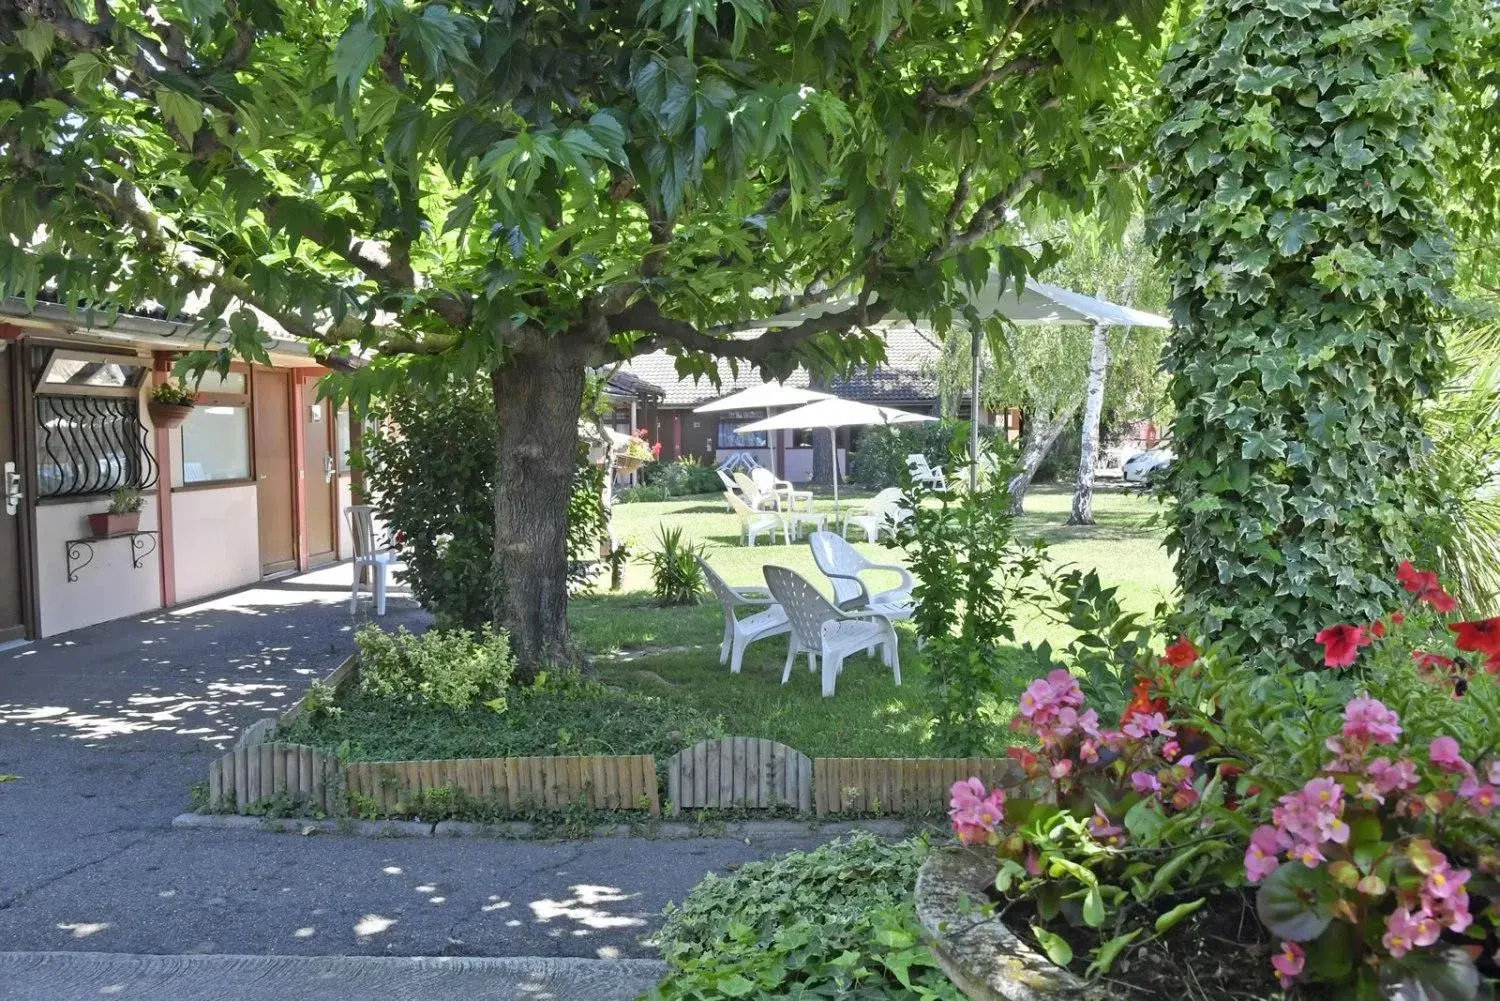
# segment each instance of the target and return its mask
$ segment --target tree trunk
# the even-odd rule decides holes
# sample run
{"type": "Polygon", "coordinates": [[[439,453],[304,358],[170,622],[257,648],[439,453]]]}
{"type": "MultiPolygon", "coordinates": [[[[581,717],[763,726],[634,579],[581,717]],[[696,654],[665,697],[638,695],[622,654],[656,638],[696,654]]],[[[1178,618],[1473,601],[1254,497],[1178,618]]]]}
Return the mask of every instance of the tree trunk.
{"type": "MultiPolygon", "coordinates": [[[[816,428],[810,430],[813,452],[812,484],[832,487],[835,455],[834,447],[827,429],[816,428]]],[[[809,389],[816,391],[829,392],[831,388],[829,381],[825,378],[814,376],[809,379],[809,389]]]]}
{"type": "Polygon", "coordinates": [[[1109,361],[1108,328],[1098,323],[1092,329],[1092,341],[1081,433],[1080,459],[1069,525],[1094,525],[1092,508],[1093,489],[1106,377],[1109,361]]]}
{"type": "Polygon", "coordinates": [[[1063,430],[1078,410],[1081,400],[1075,399],[1057,415],[1035,415],[1027,421],[1020,467],[1008,484],[1011,514],[1022,514],[1026,494],[1039,467],[1063,430]]]}
{"type": "Polygon", "coordinates": [[[499,428],[496,443],[494,566],[496,592],[495,623],[509,632],[520,680],[527,681],[547,665],[574,660],[567,627],[568,509],[578,438],[577,427],[584,383],[585,362],[558,342],[547,354],[518,356],[491,375],[499,428]]]}

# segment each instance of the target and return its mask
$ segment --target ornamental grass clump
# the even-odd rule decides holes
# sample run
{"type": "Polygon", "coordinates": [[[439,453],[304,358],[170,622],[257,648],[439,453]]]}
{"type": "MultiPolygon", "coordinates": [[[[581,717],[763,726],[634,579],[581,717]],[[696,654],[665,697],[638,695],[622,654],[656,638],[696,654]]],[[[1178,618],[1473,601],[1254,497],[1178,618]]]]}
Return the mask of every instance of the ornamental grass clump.
{"type": "Polygon", "coordinates": [[[1083,929],[1098,929],[1087,973],[1101,975],[1193,913],[1244,908],[1247,893],[1275,947],[1262,969],[1295,997],[1467,1001],[1492,996],[1500,969],[1500,619],[1467,620],[1434,573],[1401,564],[1389,591],[1406,599],[1374,621],[1328,623],[1309,639],[1325,669],[1309,672],[1296,657],[1280,671],[1249,670],[1246,659],[1224,645],[1178,640],[1136,683],[1131,701],[1114,727],[1089,705],[1077,678],[1061,669],[1030,683],[1012,727],[1035,743],[1035,750],[1012,748],[1025,778],[1006,789],[987,790],[976,778],[954,784],[950,816],[960,841],[997,848],[999,894],[1033,906],[1035,940],[1054,960],[1067,964],[1083,929]]]}

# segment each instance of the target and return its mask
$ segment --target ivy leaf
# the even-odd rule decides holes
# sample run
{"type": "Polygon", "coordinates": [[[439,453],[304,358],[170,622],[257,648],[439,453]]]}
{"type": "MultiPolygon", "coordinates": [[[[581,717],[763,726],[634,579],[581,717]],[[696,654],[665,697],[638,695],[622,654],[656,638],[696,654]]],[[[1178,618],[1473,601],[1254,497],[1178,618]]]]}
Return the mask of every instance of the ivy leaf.
{"type": "Polygon", "coordinates": [[[1295,864],[1280,865],[1262,884],[1257,894],[1257,912],[1263,923],[1272,933],[1284,940],[1299,942],[1311,941],[1323,932],[1333,920],[1332,908],[1336,897],[1325,871],[1320,869],[1311,870],[1295,864]]]}
{"type": "Polygon", "coordinates": [[[755,989],[754,983],[738,973],[720,977],[715,983],[715,988],[724,995],[730,997],[744,997],[755,989]]]}
{"type": "Polygon", "coordinates": [[[1073,959],[1072,948],[1065,939],[1036,925],[1032,925],[1031,930],[1037,941],[1043,948],[1050,960],[1057,965],[1066,967],[1073,959]]]}

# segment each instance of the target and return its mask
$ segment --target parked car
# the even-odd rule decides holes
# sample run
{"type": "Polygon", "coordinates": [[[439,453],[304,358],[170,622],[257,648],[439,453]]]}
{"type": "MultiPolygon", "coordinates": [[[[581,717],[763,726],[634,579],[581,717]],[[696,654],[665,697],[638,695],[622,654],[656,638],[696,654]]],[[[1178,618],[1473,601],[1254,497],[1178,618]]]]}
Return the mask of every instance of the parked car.
{"type": "Polygon", "coordinates": [[[1167,468],[1175,458],[1171,450],[1163,448],[1153,448],[1139,453],[1124,462],[1123,471],[1125,482],[1145,483],[1153,472],[1167,468]]]}

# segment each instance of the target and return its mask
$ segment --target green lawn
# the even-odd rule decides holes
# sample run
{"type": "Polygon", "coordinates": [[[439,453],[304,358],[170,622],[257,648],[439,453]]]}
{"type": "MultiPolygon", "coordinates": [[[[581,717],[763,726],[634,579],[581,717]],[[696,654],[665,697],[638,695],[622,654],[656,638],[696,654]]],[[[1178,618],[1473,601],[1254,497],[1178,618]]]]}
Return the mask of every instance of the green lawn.
{"type": "MultiPolygon", "coordinates": [[[[740,676],[718,665],[717,649],[723,620],[718,604],[662,610],[652,602],[648,568],[634,560],[627,568],[622,591],[582,597],[573,603],[570,617],[577,641],[593,654],[596,673],[604,682],[687,702],[722,719],[729,734],[779,739],[812,755],[920,755],[927,750],[930,717],[923,665],[908,626],[903,628],[901,651],[903,685],[895,687],[888,670],[863,656],[850,659],[833,698],[821,699],[817,678],[805,670],[803,658],[788,685],[779,684],[786,650],[785,638],[768,639],[749,647],[740,676]]],[[[1151,501],[1113,490],[1095,495],[1096,526],[1067,527],[1070,491],[1039,487],[1027,500],[1028,513],[1019,524],[1020,537],[1045,539],[1055,560],[1097,570],[1107,584],[1118,585],[1126,607],[1148,612],[1169,594],[1174,582],[1151,501]]],[[[819,577],[806,544],[741,546],[738,521],[717,498],[617,505],[615,512],[616,533],[638,554],[652,549],[658,527],[678,527],[707,546],[709,563],[732,585],[762,585],[761,569],[767,562],[789,567],[816,581],[819,577]]],[[[881,562],[901,562],[900,551],[861,542],[858,548],[881,562]]],[[[1013,705],[998,701],[989,708],[999,730],[1014,712],[1013,705]]],[[[1049,635],[1044,623],[1033,620],[1022,628],[1023,638],[1036,641],[1049,635]]],[[[817,508],[833,513],[833,501],[819,498],[817,508]]]]}

